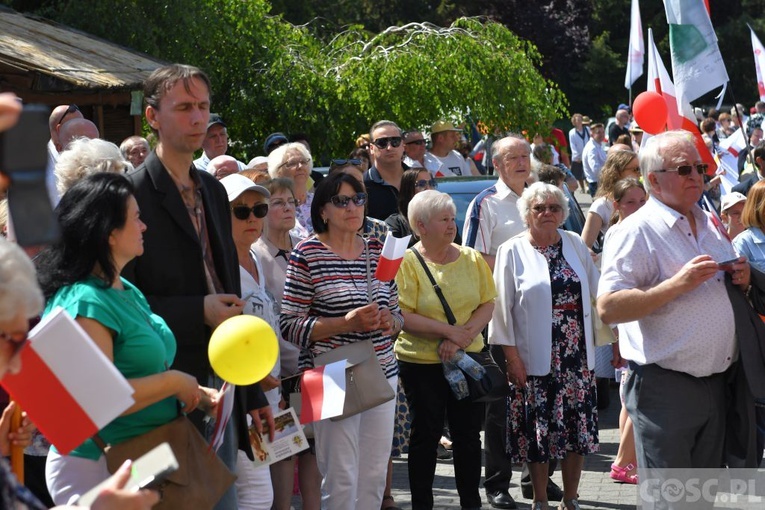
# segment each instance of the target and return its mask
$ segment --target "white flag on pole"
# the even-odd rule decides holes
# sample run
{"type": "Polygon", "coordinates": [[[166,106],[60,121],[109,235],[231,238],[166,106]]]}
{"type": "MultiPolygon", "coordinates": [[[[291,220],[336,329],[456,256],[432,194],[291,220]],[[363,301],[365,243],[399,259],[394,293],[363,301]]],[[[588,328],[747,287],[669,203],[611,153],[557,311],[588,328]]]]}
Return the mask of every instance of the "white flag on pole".
{"type": "Polygon", "coordinates": [[[632,85],[643,73],[644,56],[645,51],[641,19],[639,9],[639,0],[632,0],[631,7],[631,11],[630,34],[628,50],[627,68],[625,80],[625,88],[630,89],[632,85]]]}
{"type": "Polygon", "coordinates": [[[755,64],[758,89],[760,100],[765,101],[765,82],[763,79],[763,73],[765,70],[765,49],[755,33],[751,26],[749,26],[750,30],[755,64]]]}

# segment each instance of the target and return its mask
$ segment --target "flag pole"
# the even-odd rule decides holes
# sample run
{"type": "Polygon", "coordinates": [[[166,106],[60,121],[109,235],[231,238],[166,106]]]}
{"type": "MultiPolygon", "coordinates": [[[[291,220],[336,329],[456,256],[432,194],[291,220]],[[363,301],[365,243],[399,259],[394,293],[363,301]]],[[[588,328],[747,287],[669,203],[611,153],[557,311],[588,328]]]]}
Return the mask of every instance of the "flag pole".
{"type": "Polygon", "coordinates": [[[738,108],[738,104],[735,98],[731,81],[728,84],[728,91],[730,95],[731,99],[733,103],[733,108],[741,125],[739,129],[741,129],[745,143],[745,145],[747,152],[747,158],[749,162],[757,173],[757,168],[755,165],[753,153],[749,140],[749,136],[746,130],[746,128],[742,114],[738,108]]]}
{"type": "MultiPolygon", "coordinates": [[[[13,473],[21,484],[24,484],[24,447],[11,444],[11,465],[13,473]]],[[[22,421],[22,408],[16,403],[11,419],[11,431],[16,432],[21,427],[22,421]]]]}

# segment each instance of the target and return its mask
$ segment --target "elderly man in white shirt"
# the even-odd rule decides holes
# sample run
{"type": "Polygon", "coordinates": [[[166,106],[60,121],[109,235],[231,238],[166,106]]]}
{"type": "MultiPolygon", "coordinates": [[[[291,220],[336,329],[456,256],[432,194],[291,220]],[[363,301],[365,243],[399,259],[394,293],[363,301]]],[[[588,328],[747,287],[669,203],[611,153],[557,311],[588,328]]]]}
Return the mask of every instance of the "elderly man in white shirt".
{"type": "Polygon", "coordinates": [[[638,466],[645,468],[717,468],[722,464],[726,410],[726,373],[738,358],[734,312],[724,279],[726,270],[731,273],[733,284],[745,292],[750,284],[750,267],[743,257],[739,259],[725,235],[697,204],[703,190],[703,174],[706,169],[687,132],[673,131],[654,136],[640,152],[640,164],[644,182],[652,197],[647,204],[616,227],[605,248],[598,292],[598,310],[604,322],[627,324],[619,340],[622,356],[630,361],[631,373],[626,386],[625,404],[635,427],[638,466]]]}

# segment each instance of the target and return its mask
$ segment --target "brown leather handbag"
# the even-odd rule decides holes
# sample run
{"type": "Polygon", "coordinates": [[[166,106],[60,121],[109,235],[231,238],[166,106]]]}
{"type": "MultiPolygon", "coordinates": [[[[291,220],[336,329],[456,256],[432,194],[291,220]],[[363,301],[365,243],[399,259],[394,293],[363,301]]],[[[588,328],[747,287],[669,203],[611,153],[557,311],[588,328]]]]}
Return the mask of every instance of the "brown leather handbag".
{"type": "Polygon", "coordinates": [[[217,456],[196,428],[186,416],[180,416],[172,421],[141,435],[115,445],[107,445],[97,434],[93,439],[104,452],[109,472],[113,473],[128,459],[136,459],[163,442],[169,443],[178,462],[178,470],[170,474],[157,486],[152,488],[160,493],[161,501],[152,508],[160,510],[192,509],[199,510],[212,509],[237,478],[217,456]]]}

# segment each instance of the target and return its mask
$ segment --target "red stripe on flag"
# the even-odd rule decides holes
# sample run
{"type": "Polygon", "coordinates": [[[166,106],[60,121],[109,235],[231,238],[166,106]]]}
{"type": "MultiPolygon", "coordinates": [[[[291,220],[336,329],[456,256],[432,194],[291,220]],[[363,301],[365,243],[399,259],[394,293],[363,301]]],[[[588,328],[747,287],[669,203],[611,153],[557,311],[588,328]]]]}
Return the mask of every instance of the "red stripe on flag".
{"type": "Polygon", "coordinates": [[[301,379],[301,396],[302,402],[301,406],[300,421],[301,424],[306,424],[321,420],[324,395],[324,384],[323,380],[324,370],[323,366],[303,372],[301,379]]]}
{"type": "Polygon", "coordinates": [[[43,435],[54,444],[61,454],[65,455],[96,433],[98,428],[85,411],[61,383],[55,374],[35,350],[32,342],[21,353],[22,370],[17,374],[7,374],[0,382],[11,396],[27,413],[30,419],[38,428],[43,435]]]}
{"type": "Polygon", "coordinates": [[[383,257],[381,257],[379,261],[378,266],[375,272],[375,278],[381,281],[390,281],[394,279],[403,261],[403,257],[398,259],[393,260],[383,257]]]}
{"type": "Polygon", "coordinates": [[[737,158],[738,158],[740,152],[732,147],[729,147],[727,150],[730,154],[737,158]]]}

